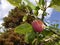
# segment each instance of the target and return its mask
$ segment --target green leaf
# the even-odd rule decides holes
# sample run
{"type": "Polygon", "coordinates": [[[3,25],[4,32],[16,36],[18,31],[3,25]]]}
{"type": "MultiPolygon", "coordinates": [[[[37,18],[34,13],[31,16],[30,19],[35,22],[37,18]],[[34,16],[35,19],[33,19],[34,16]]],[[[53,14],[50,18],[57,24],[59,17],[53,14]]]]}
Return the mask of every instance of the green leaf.
{"type": "Polygon", "coordinates": [[[31,44],[32,44],[32,42],[35,38],[36,35],[35,32],[31,31],[33,32],[26,34],[25,39],[25,41],[31,44]]]}
{"type": "Polygon", "coordinates": [[[25,22],[27,20],[27,16],[26,14],[23,18],[23,22],[25,22]]]}
{"type": "Polygon", "coordinates": [[[55,5],[60,6],[60,0],[52,0],[52,4],[55,5]]]}
{"type": "Polygon", "coordinates": [[[41,34],[44,36],[42,37],[51,36],[53,34],[50,30],[44,30],[41,34]]]}
{"type": "Polygon", "coordinates": [[[54,28],[58,28],[59,24],[54,24],[53,26],[54,28]]]}
{"type": "Polygon", "coordinates": [[[22,0],[7,0],[8,2],[15,6],[19,7],[22,0]]]}
{"type": "Polygon", "coordinates": [[[35,34],[31,25],[27,23],[23,23],[25,24],[21,24],[20,26],[16,27],[14,31],[17,33],[21,34],[25,34],[25,42],[30,43],[32,43],[33,39],[34,41],[35,35],[35,34]]]}
{"type": "Polygon", "coordinates": [[[31,7],[31,9],[35,9],[37,7],[33,5],[30,1],[26,0],[25,0],[28,4],[29,7],[31,7]]]}
{"type": "Polygon", "coordinates": [[[43,0],[39,0],[39,4],[41,5],[45,5],[45,1],[43,0]]]}
{"type": "Polygon", "coordinates": [[[60,36],[60,29],[58,29],[57,25],[52,25],[54,26],[50,26],[50,30],[55,34],[59,36],[60,36]]]}
{"type": "Polygon", "coordinates": [[[38,13],[39,8],[40,10],[39,6],[36,6],[35,11],[34,9],[34,13],[37,17],[38,13]]]}
{"type": "Polygon", "coordinates": [[[42,9],[44,9],[45,1],[43,0],[39,0],[38,6],[42,9]]]}
{"type": "Polygon", "coordinates": [[[54,5],[50,6],[55,9],[55,10],[60,12],[60,6],[54,5]]]}
{"type": "Polygon", "coordinates": [[[21,34],[27,34],[33,31],[33,29],[31,25],[27,23],[23,23],[25,24],[22,24],[15,28],[15,32],[21,34]]]}
{"type": "Polygon", "coordinates": [[[52,0],[50,6],[51,7],[57,10],[58,11],[60,11],[60,0],[52,0]]]}

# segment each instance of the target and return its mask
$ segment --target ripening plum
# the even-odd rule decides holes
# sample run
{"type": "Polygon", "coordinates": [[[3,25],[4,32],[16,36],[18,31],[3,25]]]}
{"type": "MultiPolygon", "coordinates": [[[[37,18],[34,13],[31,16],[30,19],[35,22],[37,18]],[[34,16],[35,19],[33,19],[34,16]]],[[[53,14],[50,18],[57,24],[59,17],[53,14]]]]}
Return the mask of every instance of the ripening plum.
{"type": "Polygon", "coordinates": [[[32,26],[35,32],[42,32],[43,31],[45,27],[44,23],[40,20],[35,20],[32,22],[32,26]]]}

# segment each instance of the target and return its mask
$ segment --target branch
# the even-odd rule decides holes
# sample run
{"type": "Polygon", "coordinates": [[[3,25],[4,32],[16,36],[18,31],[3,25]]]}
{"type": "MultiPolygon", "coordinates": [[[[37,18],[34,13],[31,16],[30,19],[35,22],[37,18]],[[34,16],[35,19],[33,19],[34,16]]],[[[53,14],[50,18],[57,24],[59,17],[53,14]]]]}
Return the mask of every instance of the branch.
{"type": "Polygon", "coordinates": [[[44,21],[44,14],[46,10],[46,8],[44,8],[42,16],[42,19],[40,20],[44,21]]]}
{"type": "MultiPolygon", "coordinates": [[[[60,31],[60,29],[54,28],[55,27],[51,27],[47,30],[49,30],[55,34],[59,36],[60,36],[59,29],[60,31]],[[59,32],[56,31],[57,29],[58,31],[59,32]]],[[[44,22],[45,26],[47,26],[49,25],[45,25],[47,24],[45,23],[44,22]]]]}
{"type": "Polygon", "coordinates": [[[54,31],[56,29],[50,29],[50,31],[51,31],[55,34],[59,36],[60,36],[60,34],[58,32],[54,31]]]}

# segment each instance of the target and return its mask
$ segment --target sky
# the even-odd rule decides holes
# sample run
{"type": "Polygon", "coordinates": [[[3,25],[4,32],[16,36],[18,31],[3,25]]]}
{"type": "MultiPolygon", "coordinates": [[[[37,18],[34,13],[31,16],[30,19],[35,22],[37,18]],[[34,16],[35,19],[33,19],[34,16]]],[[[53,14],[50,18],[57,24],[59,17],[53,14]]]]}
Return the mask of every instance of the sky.
{"type": "Polygon", "coordinates": [[[8,2],[5,0],[0,0],[0,25],[3,21],[3,19],[2,21],[3,17],[7,16],[9,11],[15,7],[13,6],[8,2]]]}
{"type": "MultiPolygon", "coordinates": [[[[46,12],[48,12],[50,14],[46,16],[45,19],[45,20],[51,24],[56,24],[56,23],[60,25],[60,18],[59,20],[60,16],[60,12],[58,12],[55,10],[51,8],[48,8],[46,12]]],[[[9,11],[15,7],[13,6],[8,2],[5,0],[0,0],[0,25],[1,25],[3,21],[3,17],[7,16],[9,11]]],[[[37,4],[32,0],[29,0],[34,3],[32,4],[37,4]]],[[[51,0],[49,0],[49,1],[50,1],[51,0]]],[[[48,1],[48,3],[49,3],[49,2],[48,1]]]]}

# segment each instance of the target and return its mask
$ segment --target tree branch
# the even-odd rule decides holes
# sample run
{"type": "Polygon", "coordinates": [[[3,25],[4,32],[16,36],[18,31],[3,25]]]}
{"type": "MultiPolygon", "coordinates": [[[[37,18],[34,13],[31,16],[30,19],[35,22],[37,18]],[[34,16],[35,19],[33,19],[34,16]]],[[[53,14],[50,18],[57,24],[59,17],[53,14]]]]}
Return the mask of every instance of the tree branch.
{"type": "Polygon", "coordinates": [[[55,34],[59,36],[60,36],[60,34],[53,30],[56,30],[54,29],[50,29],[50,31],[51,31],[55,34]]]}
{"type": "Polygon", "coordinates": [[[42,19],[41,19],[44,23],[44,14],[46,10],[46,8],[44,8],[42,16],[42,19]]]}

